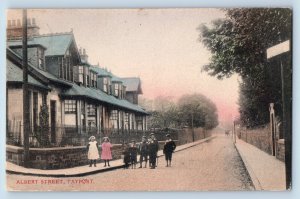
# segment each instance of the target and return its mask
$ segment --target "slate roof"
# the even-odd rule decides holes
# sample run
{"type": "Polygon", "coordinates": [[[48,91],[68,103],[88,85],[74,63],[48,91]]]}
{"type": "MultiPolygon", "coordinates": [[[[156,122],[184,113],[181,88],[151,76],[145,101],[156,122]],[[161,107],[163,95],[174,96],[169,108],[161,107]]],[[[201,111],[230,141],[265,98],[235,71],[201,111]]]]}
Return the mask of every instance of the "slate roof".
{"type": "MultiPolygon", "coordinates": [[[[29,39],[28,40],[28,45],[40,45],[44,46],[47,50],[45,52],[45,56],[47,56],[64,55],[70,44],[74,38],[73,33],[61,33],[57,34],[51,34],[35,36],[29,39]]],[[[18,46],[22,45],[22,40],[8,40],[7,42],[8,46],[18,46]]]]}
{"type": "MultiPolygon", "coordinates": [[[[58,78],[52,74],[46,71],[40,69],[36,67],[29,63],[28,62],[28,66],[29,66],[39,73],[43,76],[52,81],[56,82],[70,86],[72,86],[72,84],[71,83],[64,80],[58,78]]],[[[16,57],[14,58],[20,59],[18,60],[22,60],[22,55],[20,55],[9,48],[5,49],[16,57]]]]}
{"type": "MultiPolygon", "coordinates": [[[[6,70],[7,68],[6,75],[6,80],[9,82],[23,82],[23,73],[22,69],[17,66],[9,60],[7,58],[6,65],[7,65],[6,70]]],[[[47,86],[38,81],[30,75],[28,75],[28,82],[31,86],[32,85],[45,89],[50,89],[47,86]]]]}
{"type": "Polygon", "coordinates": [[[134,91],[138,91],[139,94],[142,94],[141,86],[141,82],[140,78],[136,77],[130,77],[126,78],[122,78],[120,79],[124,82],[123,83],[126,87],[126,91],[130,92],[134,91]]]}
{"type": "Polygon", "coordinates": [[[65,96],[76,96],[87,97],[104,103],[108,103],[108,104],[124,108],[124,109],[131,110],[145,114],[148,114],[143,108],[137,105],[131,103],[126,100],[122,99],[117,99],[116,97],[109,95],[98,89],[91,88],[87,87],[80,86],[76,84],[73,84],[72,88],[68,89],[60,95],[65,96]]]}
{"type": "Polygon", "coordinates": [[[90,69],[91,70],[98,73],[98,75],[103,76],[107,76],[112,77],[113,76],[111,72],[108,72],[108,71],[104,69],[99,67],[100,66],[92,66],[91,64],[90,69]]]}

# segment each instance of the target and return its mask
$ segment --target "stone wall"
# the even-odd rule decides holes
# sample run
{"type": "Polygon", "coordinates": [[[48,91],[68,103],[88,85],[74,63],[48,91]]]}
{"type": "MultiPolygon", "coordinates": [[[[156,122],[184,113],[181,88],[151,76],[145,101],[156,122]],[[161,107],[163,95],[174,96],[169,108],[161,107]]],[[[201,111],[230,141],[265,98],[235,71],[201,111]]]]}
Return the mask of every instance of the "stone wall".
{"type": "Polygon", "coordinates": [[[285,150],[284,139],[279,139],[277,142],[276,158],[284,162],[285,160],[285,150]]]}
{"type": "MultiPolygon", "coordinates": [[[[69,168],[77,166],[86,165],[88,164],[87,154],[87,150],[86,146],[79,146],[77,147],[66,147],[44,148],[30,148],[30,160],[29,167],[39,169],[56,169],[69,168]]],[[[6,150],[6,160],[15,164],[22,166],[24,165],[23,152],[23,148],[15,146],[7,145],[6,150]]],[[[113,159],[120,159],[123,151],[123,146],[120,144],[114,144],[112,148],[112,153],[113,159]]],[[[161,150],[163,149],[164,141],[159,141],[159,149],[161,150]]],[[[178,140],[174,142],[178,145],[178,140]]],[[[103,162],[99,158],[98,162],[103,162]]],[[[99,152],[101,155],[101,147],[99,152]]]]}
{"type": "MultiPolygon", "coordinates": [[[[193,142],[193,130],[190,128],[184,128],[183,130],[178,133],[178,137],[179,143],[180,145],[188,143],[193,142]]],[[[206,130],[202,128],[194,128],[194,141],[195,141],[206,138],[211,136],[211,131],[206,130]]]]}

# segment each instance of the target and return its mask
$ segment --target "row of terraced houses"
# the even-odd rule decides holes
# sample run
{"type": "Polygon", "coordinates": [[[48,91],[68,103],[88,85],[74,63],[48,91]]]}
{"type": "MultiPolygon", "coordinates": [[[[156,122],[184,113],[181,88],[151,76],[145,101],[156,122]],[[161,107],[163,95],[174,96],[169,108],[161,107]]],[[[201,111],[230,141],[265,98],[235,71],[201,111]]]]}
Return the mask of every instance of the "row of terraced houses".
{"type": "MultiPolygon", "coordinates": [[[[104,136],[111,136],[115,142],[120,143],[124,142],[127,134],[139,134],[144,133],[147,129],[146,121],[147,113],[143,108],[138,105],[138,95],[142,94],[141,82],[140,78],[135,77],[131,78],[121,78],[116,76],[106,69],[99,66],[99,64],[93,66],[88,60],[88,55],[85,49],[79,49],[76,43],[73,32],[48,34],[39,35],[39,28],[35,22],[35,19],[28,19],[28,50],[29,74],[28,78],[30,91],[29,90],[30,106],[30,147],[44,147],[42,143],[46,144],[53,147],[74,145],[77,146],[84,145],[87,141],[89,136],[94,135],[99,137],[104,136]],[[49,131],[41,131],[41,117],[43,105],[48,108],[48,113],[49,131]],[[41,139],[46,137],[47,142],[42,142],[41,139]]],[[[22,86],[23,82],[22,61],[22,26],[19,20],[9,20],[7,28],[7,105],[7,144],[17,146],[22,146],[23,142],[23,103],[22,99],[23,93],[22,86]]]]}

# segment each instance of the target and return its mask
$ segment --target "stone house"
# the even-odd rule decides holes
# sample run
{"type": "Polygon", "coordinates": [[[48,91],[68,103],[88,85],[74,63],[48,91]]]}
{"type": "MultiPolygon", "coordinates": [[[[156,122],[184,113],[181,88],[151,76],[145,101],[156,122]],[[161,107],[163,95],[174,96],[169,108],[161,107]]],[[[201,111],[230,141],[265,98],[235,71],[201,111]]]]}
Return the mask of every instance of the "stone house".
{"type": "MultiPolygon", "coordinates": [[[[127,84],[127,79],[120,78],[103,68],[89,63],[87,54],[85,49],[78,49],[73,32],[48,34],[41,35],[34,19],[28,19],[28,44],[30,115],[30,145],[33,147],[40,147],[39,139],[37,133],[40,123],[39,115],[41,111],[41,105],[46,103],[49,113],[49,132],[41,132],[49,134],[48,135],[51,146],[82,145],[90,135],[109,136],[116,134],[124,136],[125,133],[136,132],[144,133],[147,129],[146,118],[148,114],[143,108],[138,105],[137,95],[142,93],[140,82],[137,90],[135,94],[135,100],[130,100],[132,95],[131,84],[127,84]],[[128,85],[130,90],[126,90],[128,85]]],[[[23,117],[22,113],[23,107],[22,98],[23,94],[22,85],[23,81],[22,62],[22,27],[20,23],[15,21],[8,21],[7,36],[7,139],[9,144],[18,145],[22,146],[23,140],[22,123],[23,117]]]]}

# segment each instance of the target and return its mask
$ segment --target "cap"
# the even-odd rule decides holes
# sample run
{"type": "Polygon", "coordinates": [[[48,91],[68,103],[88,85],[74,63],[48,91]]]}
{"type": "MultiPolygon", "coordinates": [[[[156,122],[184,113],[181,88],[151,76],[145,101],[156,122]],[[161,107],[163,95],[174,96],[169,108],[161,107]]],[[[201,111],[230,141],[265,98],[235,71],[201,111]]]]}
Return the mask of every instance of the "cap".
{"type": "Polygon", "coordinates": [[[170,134],[166,134],[166,137],[170,137],[170,134]]]}

